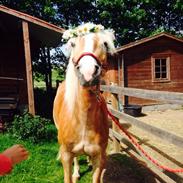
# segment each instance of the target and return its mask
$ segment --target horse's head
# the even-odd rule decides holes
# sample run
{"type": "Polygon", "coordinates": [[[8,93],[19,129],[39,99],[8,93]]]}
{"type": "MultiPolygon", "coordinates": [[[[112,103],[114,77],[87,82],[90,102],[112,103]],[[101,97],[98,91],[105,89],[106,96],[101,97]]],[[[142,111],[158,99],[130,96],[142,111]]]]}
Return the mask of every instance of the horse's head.
{"type": "MultiPolygon", "coordinates": [[[[67,43],[67,47],[69,47],[70,55],[70,59],[69,64],[73,64],[76,74],[79,79],[81,85],[84,86],[91,86],[99,84],[99,80],[103,66],[107,64],[107,55],[109,54],[113,54],[115,51],[114,42],[113,44],[114,39],[114,35],[112,31],[110,30],[104,30],[102,26],[97,29],[97,31],[94,31],[94,28],[98,25],[91,24],[94,26],[92,31],[86,30],[84,30],[87,32],[82,34],[75,37],[70,38],[68,42],[67,43]]],[[[79,26],[77,32],[79,29],[82,33],[82,28],[83,30],[88,28],[85,23],[85,25],[79,26]]]]}

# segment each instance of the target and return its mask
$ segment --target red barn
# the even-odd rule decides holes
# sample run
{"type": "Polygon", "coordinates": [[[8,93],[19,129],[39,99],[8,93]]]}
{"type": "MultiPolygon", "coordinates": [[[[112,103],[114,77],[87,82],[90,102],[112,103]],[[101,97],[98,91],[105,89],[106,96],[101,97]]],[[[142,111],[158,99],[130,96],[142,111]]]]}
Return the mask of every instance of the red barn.
{"type": "Polygon", "coordinates": [[[11,103],[18,99],[20,108],[29,108],[29,112],[33,114],[35,113],[34,104],[34,98],[32,76],[32,60],[38,55],[40,47],[56,47],[60,43],[62,35],[64,29],[37,18],[29,15],[0,5],[0,109],[1,113],[15,107],[11,103]]]}
{"type": "MultiPolygon", "coordinates": [[[[128,44],[118,48],[116,56],[111,58],[109,62],[109,69],[105,75],[105,79],[109,82],[113,82],[121,86],[135,88],[166,91],[183,92],[183,39],[174,36],[166,33],[161,33],[154,36],[142,39],[128,44]]],[[[133,97],[128,97],[129,104],[133,104],[148,105],[156,103],[155,101],[141,99],[133,97]]]]}

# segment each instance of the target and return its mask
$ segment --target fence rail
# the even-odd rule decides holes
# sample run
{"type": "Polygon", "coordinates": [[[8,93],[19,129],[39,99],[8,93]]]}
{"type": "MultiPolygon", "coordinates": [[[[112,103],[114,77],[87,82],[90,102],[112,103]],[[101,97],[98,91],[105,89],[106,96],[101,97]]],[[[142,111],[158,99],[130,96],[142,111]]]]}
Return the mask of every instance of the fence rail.
{"type": "Polygon", "coordinates": [[[161,129],[151,125],[145,123],[139,120],[124,113],[122,113],[118,111],[111,108],[110,110],[114,116],[118,118],[118,119],[122,119],[127,122],[140,128],[163,140],[167,141],[179,147],[183,148],[183,138],[167,131],[161,129]]]}
{"type": "Polygon", "coordinates": [[[183,106],[183,93],[175,92],[158,91],[152,90],[139,89],[133,88],[128,88],[124,87],[124,88],[117,86],[113,86],[101,85],[101,90],[107,92],[111,92],[109,93],[124,95],[131,96],[135,97],[140,98],[162,101],[171,103],[182,104],[183,106]]]}
{"type": "MultiPolygon", "coordinates": [[[[116,118],[121,119],[126,122],[139,128],[169,143],[171,143],[180,148],[183,148],[183,138],[173,133],[156,127],[148,124],[138,119],[128,115],[123,112],[119,112],[116,104],[118,99],[117,95],[122,96],[122,95],[135,97],[139,98],[148,99],[159,101],[162,101],[170,103],[182,104],[183,106],[183,93],[173,92],[158,91],[152,90],[148,90],[132,88],[123,88],[115,85],[109,86],[105,85],[101,85],[101,91],[109,92],[113,94],[112,97],[112,108],[109,108],[110,111],[116,118]]],[[[143,156],[139,155],[139,151],[134,148],[134,146],[125,140],[125,137],[120,134],[118,129],[113,124],[113,128],[109,130],[111,138],[112,136],[114,149],[119,152],[120,147],[127,146],[131,150],[125,151],[125,152],[139,160],[142,161],[142,157],[143,156]]],[[[181,174],[177,173],[169,174],[168,175],[166,171],[163,171],[152,166],[151,165],[148,161],[143,159],[143,161],[145,161],[147,165],[155,174],[159,176],[160,180],[160,182],[162,181],[170,183],[181,182],[183,182],[183,177],[181,174]]],[[[182,163],[178,163],[181,168],[183,168],[182,163]]],[[[177,161],[175,160],[175,162],[179,162],[177,161]]]]}

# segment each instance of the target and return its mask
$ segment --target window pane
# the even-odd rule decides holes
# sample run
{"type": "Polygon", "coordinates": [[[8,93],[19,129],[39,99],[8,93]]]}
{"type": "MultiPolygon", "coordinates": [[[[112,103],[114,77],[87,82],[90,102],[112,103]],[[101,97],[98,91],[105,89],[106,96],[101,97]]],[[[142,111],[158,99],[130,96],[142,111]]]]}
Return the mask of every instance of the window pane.
{"type": "Polygon", "coordinates": [[[162,66],[166,66],[166,59],[161,59],[161,64],[162,66]]]}
{"type": "Polygon", "coordinates": [[[155,78],[158,78],[156,79],[160,78],[160,73],[155,73],[155,78]]]}
{"type": "Polygon", "coordinates": [[[160,59],[155,59],[155,67],[159,67],[158,66],[160,67],[160,59]]]}
{"type": "Polygon", "coordinates": [[[166,72],[164,73],[162,73],[162,78],[167,78],[167,76],[166,72]]]}
{"type": "Polygon", "coordinates": [[[162,66],[162,70],[160,71],[165,72],[166,72],[166,68],[167,70],[166,66],[162,66]]]}
{"type": "Polygon", "coordinates": [[[160,67],[155,67],[155,73],[158,72],[160,72],[160,67]]]}

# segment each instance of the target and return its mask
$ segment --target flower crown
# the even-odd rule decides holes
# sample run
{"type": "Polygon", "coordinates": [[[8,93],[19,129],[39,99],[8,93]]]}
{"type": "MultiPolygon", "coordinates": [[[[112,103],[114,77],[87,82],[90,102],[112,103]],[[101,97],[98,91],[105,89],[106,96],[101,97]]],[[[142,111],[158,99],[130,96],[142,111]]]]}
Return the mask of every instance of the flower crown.
{"type": "MultiPolygon", "coordinates": [[[[104,30],[104,26],[103,26],[100,24],[87,23],[82,25],[81,25],[73,29],[69,29],[65,31],[62,37],[63,39],[67,41],[68,40],[71,38],[77,37],[79,36],[83,36],[90,33],[96,33],[104,30]]],[[[113,32],[113,30],[109,30],[112,32],[113,32]]]]}

